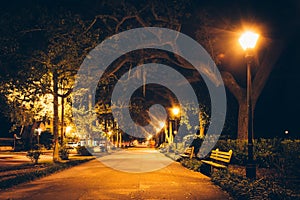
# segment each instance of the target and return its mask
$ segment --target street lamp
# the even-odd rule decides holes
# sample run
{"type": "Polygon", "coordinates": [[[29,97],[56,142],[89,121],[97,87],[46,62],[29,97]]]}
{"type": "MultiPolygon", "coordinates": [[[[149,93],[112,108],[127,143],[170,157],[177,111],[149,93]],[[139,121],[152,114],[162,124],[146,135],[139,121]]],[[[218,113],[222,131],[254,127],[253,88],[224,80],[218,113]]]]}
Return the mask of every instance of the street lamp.
{"type": "MultiPolygon", "coordinates": [[[[170,120],[170,126],[171,132],[170,130],[171,134],[170,133],[172,140],[173,143],[174,135],[176,138],[175,134],[176,135],[178,131],[177,128],[178,128],[177,125],[177,118],[179,117],[180,113],[180,108],[178,107],[174,107],[171,109],[172,115],[172,116],[170,120]],[[174,122],[174,128],[173,125],[173,120],[174,122]]],[[[175,140],[175,143],[177,149],[177,140],[175,140]]]]}
{"type": "Polygon", "coordinates": [[[252,51],[255,47],[257,41],[259,37],[259,35],[255,33],[250,31],[245,31],[247,32],[243,33],[239,39],[239,42],[241,46],[244,50],[246,54],[245,53],[245,57],[247,65],[247,98],[248,130],[248,159],[246,167],[246,176],[249,178],[256,178],[256,165],[254,160],[253,151],[253,119],[251,95],[252,90],[251,69],[251,65],[253,61],[253,53],[252,51]]]}
{"type": "Polygon", "coordinates": [[[38,144],[39,146],[39,138],[41,134],[42,130],[43,129],[39,128],[37,130],[38,134],[37,138],[38,144]]]}
{"type": "Polygon", "coordinates": [[[72,129],[72,127],[71,126],[67,126],[66,129],[66,134],[68,135],[72,129]]]}
{"type": "Polygon", "coordinates": [[[180,113],[180,109],[178,107],[174,107],[173,109],[172,107],[172,111],[174,122],[174,127],[173,132],[174,134],[177,133],[177,119],[180,113]]]}
{"type": "Polygon", "coordinates": [[[175,108],[172,108],[172,112],[174,116],[178,116],[178,115],[180,111],[181,110],[177,107],[173,107],[175,108]]]}

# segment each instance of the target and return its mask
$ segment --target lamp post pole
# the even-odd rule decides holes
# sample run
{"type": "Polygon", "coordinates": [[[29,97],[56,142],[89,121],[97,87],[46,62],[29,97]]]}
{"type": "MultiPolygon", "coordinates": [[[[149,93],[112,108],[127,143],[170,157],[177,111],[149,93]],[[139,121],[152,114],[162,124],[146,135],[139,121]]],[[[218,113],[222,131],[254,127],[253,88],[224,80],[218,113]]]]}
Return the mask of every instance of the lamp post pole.
{"type": "MultiPolygon", "coordinates": [[[[177,118],[180,114],[180,108],[176,107],[174,107],[173,109],[172,107],[172,111],[173,117],[172,115],[173,120],[171,120],[172,131],[171,135],[172,133],[172,138],[173,136],[175,137],[178,132],[177,127],[178,129],[177,125],[178,127],[177,122],[178,124],[177,119],[177,118]],[[174,126],[172,125],[174,124],[174,126]],[[174,120],[174,123],[173,122],[174,120]]],[[[177,149],[177,142],[175,138],[176,147],[177,149]]]]}
{"type": "Polygon", "coordinates": [[[240,38],[239,41],[242,47],[245,51],[246,53],[245,57],[247,65],[247,102],[248,128],[247,132],[248,138],[248,158],[246,168],[246,175],[248,178],[255,179],[256,177],[256,165],[254,160],[253,149],[253,119],[252,98],[252,83],[251,70],[251,66],[253,59],[253,54],[252,49],[254,49],[257,41],[259,37],[259,35],[250,31],[246,31],[240,38]]]}
{"type": "Polygon", "coordinates": [[[39,140],[41,139],[38,137],[40,137],[42,129],[40,128],[37,129],[38,134],[37,137],[37,142],[39,146],[40,142],[39,140]]]}
{"type": "Polygon", "coordinates": [[[251,66],[253,59],[253,55],[251,54],[251,50],[247,50],[246,52],[246,56],[245,56],[247,64],[247,100],[248,128],[248,159],[246,169],[246,176],[249,178],[256,178],[256,165],[254,161],[253,148],[253,120],[252,101],[252,97],[251,99],[252,93],[252,83],[251,70],[251,66]]]}

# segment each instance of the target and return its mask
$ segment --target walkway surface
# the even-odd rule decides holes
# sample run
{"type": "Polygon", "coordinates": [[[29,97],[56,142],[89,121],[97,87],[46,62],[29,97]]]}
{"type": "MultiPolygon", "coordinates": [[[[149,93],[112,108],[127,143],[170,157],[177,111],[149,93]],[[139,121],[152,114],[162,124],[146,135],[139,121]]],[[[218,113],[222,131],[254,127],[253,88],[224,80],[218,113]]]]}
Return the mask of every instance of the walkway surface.
{"type": "Polygon", "coordinates": [[[111,155],[100,158],[102,162],[97,159],[66,170],[35,181],[19,185],[4,191],[0,195],[0,199],[18,199],[43,200],[62,199],[66,200],[79,199],[210,199],[219,200],[229,199],[229,196],[218,187],[214,185],[210,182],[210,178],[182,167],[179,163],[173,162],[168,158],[154,150],[139,149],[129,150],[120,151],[111,155]],[[144,166],[148,166],[148,171],[152,171],[150,165],[161,168],[151,172],[143,172],[144,166]],[[158,164],[154,164],[154,159],[156,159],[158,164]],[[170,164],[165,167],[162,166],[166,164],[170,164]],[[133,172],[124,172],[128,170],[133,172]]]}

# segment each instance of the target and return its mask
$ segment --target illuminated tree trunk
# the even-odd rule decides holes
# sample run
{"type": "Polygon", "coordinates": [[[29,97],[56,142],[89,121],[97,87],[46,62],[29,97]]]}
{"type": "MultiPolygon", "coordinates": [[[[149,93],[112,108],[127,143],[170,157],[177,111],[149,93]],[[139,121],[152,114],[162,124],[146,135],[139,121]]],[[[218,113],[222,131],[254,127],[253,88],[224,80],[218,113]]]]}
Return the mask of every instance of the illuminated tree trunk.
{"type": "Polygon", "coordinates": [[[64,99],[65,98],[61,97],[61,145],[63,145],[64,137],[64,99]]]}
{"type": "Polygon", "coordinates": [[[247,102],[245,98],[243,101],[239,102],[239,106],[238,121],[238,133],[237,138],[242,140],[246,140],[247,138],[247,134],[248,128],[247,130],[248,124],[247,106],[247,102]]]}
{"type": "Polygon", "coordinates": [[[54,140],[53,157],[53,162],[58,162],[59,160],[59,152],[58,147],[59,149],[58,140],[58,76],[56,71],[54,69],[53,76],[53,108],[54,112],[53,119],[53,130],[54,140]]]}

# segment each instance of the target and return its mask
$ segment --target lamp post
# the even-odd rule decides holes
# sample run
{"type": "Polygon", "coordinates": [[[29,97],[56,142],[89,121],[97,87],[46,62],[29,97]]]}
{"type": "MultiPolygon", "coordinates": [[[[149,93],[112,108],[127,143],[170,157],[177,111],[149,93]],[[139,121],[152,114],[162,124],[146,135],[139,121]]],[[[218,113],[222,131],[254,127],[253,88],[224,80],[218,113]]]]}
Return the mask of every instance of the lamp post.
{"type": "Polygon", "coordinates": [[[172,110],[172,112],[174,119],[174,126],[173,133],[177,133],[177,117],[178,117],[180,113],[180,109],[178,107],[174,107],[172,110]]]}
{"type": "Polygon", "coordinates": [[[38,146],[40,142],[39,141],[40,138],[39,138],[41,134],[42,130],[43,129],[39,128],[37,130],[38,134],[37,138],[38,146]]]}
{"type": "Polygon", "coordinates": [[[246,175],[248,178],[255,179],[256,177],[256,165],[254,160],[253,151],[253,123],[252,102],[252,93],[251,95],[252,90],[251,69],[251,65],[253,61],[253,50],[259,37],[259,35],[250,31],[246,31],[248,32],[243,33],[241,37],[239,39],[240,44],[244,50],[246,54],[245,53],[245,57],[247,65],[247,103],[248,125],[248,158],[246,168],[246,175]]]}
{"type": "MultiPolygon", "coordinates": [[[[180,108],[176,107],[174,107],[172,108],[172,112],[174,123],[174,128],[172,127],[172,137],[176,135],[178,131],[177,128],[177,117],[179,116],[180,112],[180,108]]],[[[175,144],[177,149],[177,141],[175,138],[175,144]]],[[[172,119],[171,122],[171,127],[172,125],[173,127],[172,119]]]]}

